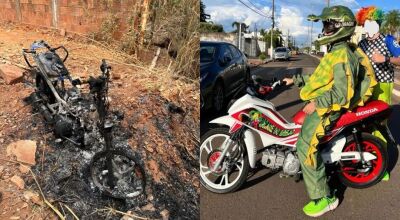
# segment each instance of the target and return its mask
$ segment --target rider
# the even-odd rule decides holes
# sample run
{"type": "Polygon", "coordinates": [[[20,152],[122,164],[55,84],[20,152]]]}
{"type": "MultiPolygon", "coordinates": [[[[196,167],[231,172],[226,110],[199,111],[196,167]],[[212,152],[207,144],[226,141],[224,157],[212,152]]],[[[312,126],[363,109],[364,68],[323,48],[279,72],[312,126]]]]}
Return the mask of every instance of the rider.
{"type": "MultiPolygon", "coordinates": [[[[370,59],[372,63],[378,83],[374,90],[372,99],[377,100],[381,100],[391,105],[391,98],[393,89],[394,75],[393,64],[400,65],[400,47],[393,36],[389,35],[384,35],[378,32],[381,24],[382,24],[383,18],[383,11],[375,6],[361,8],[356,14],[356,18],[358,25],[363,26],[366,33],[367,37],[359,42],[359,46],[366,54],[370,59]]],[[[379,138],[386,142],[386,140],[377,129],[373,134],[379,138]]],[[[389,173],[386,172],[383,180],[389,180],[389,173]]]]}
{"type": "Polygon", "coordinates": [[[325,8],[320,16],[310,15],[308,20],[315,21],[322,20],[323,24],[323,34],[318,38],[317,43],[328,46],[328,52],[321,60],[319,65],[313,74],[309,76],[296,75],[292,78],[285,78],[284,80],[288,86],[293,83],[301,87],[300,96],[302,100],[309,103],[302,109],[307,115],[304,121],[296,146],[302,169],[303,177],[311,201],[302,209],[306,215],[316,217],[336,208],[339,202],[337,197],[331,192],[326,179],[325,166],[319,153],[317,147],[320,138],[323,137],[330,124],[338,119],[343,110],[350,109],[358,105],[363,105],[366,100],[372,95],[372,88],[376,83],[372,67],[365,54],[357,47],[348,43],[355,30],[355,18],[351,10],[344,6],[334,6],[325,8]]]}

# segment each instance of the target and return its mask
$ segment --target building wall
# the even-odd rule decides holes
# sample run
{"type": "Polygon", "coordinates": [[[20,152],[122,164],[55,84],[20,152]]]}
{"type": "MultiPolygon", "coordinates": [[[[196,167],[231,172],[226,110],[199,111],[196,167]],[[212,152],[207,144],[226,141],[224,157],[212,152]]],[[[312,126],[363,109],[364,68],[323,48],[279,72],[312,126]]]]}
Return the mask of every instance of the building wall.
{"type": "Polygon", "coordinates": [[[79,33],[88,33],[99,29],[105,18],[112,13],[117,17],[122,27],[126,27],[130,16],[126,16],[136,7],[141,7],[141,0],[115,0],[111,1],[97,0],[0,0],[0,21],[9,21],[38,26],[42,26],[56,28],[79,33]],[[104,2],[113,2],[108,5],[104,2]]]}
{"type": "Polygon", "coordinates": [[[203,41],[223,42],[231,43],[232,44],[236,46],[238,46],[237,34],[233,33],[201,33],[200,40],[203,41]]]}
{"type": "Polygon", "coordinates": [[[253,39],[255,38],[246,38],[242,37],[242,41],[240,49],[238,43],[237,34],[235,33],[201,33],[200,40],[203,41],[224,42],[230,43],[236,46],[242,51],[252,57],[254,57],[258,56],[261,52],[265,53],[266,51],[266,44],[264,41],[253,39]]]}

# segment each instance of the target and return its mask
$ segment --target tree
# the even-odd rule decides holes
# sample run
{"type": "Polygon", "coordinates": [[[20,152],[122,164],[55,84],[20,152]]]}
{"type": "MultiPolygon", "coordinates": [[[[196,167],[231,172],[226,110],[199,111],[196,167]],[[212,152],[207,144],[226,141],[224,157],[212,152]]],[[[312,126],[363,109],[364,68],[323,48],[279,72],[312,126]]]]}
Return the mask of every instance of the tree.
{"type": "Polygon", "coordinates": [[[222,25],[218,24],[214,24],[211,22],[200,22],[200,27],[199,32],[202,33],[220,32],[224,32],[223,27],[222,25]]]}
{"type": "MultiPolygon", "coordinates": [[[[273,44],[274,48],[278,47],[283,46],[282,43],[282,32],[278,29],[274,29],[273,34],[273,44]]],[[[271,30],[270,30],[267,32],[264,31],[263,39],[267,44],[268,49],[270,46],[271,48],[271,30]]]]}
{"type": "Polygon", "coordinates": [[[241,24],[241,32],[243,33],[247,33],[247,31],[249,27],[249,25],[248,27],[245,23],[241,23],[239,22],[235,21],[232,23],[232,27],[236,27],[237,28],[233,31],[231,32],[234,33],[239,33],[240,26],[241,24]]]}
{"type": "Polygon", "coordinates": [[[260,35],[263,36],[265,35],[265,29],[261,28],[260,31],[260,35]]]}
{"type": "Polygon", "coordinates": [[[382,26],[383,32],[393,35],[398,31],[400,31],[400,14],[399,10],[392,10],[385,14],[384,21],[382,26]]]}
{"type": "Polygon", "coordinates": [[[200,1],[200,22],[206,22],[207,19],[210,19],[210,15],[205,13],[205,9],[206,7],[202,1],[200,1]]]}

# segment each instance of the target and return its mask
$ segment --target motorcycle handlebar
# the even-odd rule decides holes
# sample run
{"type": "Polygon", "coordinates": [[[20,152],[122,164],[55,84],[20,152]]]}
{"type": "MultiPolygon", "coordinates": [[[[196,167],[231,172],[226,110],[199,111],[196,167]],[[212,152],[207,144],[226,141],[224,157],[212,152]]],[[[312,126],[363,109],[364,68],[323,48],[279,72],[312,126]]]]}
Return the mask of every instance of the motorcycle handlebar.
{"type": "MultiPolygon", "coordinates": [[[[52,48],[48,47],[48,49],[52,52],[54,52],[59,49],[63,49],[65,51],[66,55],[63,60],[64,63],[67,59],[69,55],[69,53],[67,49],[63,46],[58,46],[60,47],[52,48]]],[[[47,44],[46,48],[48,46],[47,44]]]]}

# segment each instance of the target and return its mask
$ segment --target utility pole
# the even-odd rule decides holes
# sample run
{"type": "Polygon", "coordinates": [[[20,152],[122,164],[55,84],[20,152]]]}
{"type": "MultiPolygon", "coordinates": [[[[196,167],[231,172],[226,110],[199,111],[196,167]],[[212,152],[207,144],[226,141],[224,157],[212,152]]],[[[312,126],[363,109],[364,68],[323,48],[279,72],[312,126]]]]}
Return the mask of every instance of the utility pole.
{"type": "Polygon", "coordinates": [[[274,22],[274,0],[272,0],[272,20],[271,35],[271,61],[273,58],[273,38],[274,22]]]}
{"type": "Polygon", "coordinates": [[[313,27],[313,21],[311,21],[311,25],[310,38],[310,48],[312,51],[312,44],[313,40],[312,42],[313,27]]]}
{"type": "Polygon", "coordinates": [[[289,48],[289,30],[288,28],[287,34],[286,47],[289,48]]]}
{"type": "Polygon", "coordinates": [[[327,7],[330,7],[330,0],[327,0],[327,7]]]}

